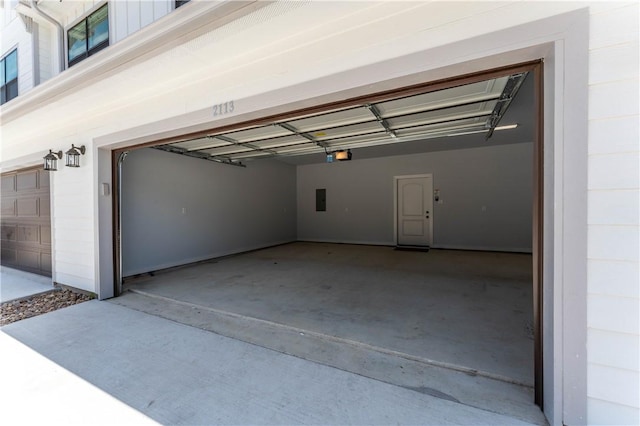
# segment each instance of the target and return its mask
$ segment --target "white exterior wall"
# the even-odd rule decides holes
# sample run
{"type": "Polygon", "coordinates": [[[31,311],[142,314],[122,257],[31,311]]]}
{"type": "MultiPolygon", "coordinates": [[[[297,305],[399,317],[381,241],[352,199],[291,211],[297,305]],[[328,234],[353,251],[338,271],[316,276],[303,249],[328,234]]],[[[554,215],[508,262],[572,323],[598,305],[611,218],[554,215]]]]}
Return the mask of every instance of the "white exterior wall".
{"type": "MultiPolygon", "coordinates": [[[[34,47],[34,37],[26,31],[23,22],[15,8],[17,0],[1,0],[4,6],[0,10],[1,16],[0,21],[2,37],[0,56],[4,55],[14,48],[18,46],[19,68],[19,97],[39,84],[59,74],[58,56],[58,31],[56,27],[33,11],[26,1],[23,7],[34,20],[35,33],[38,33],[34,47]],[[34,67],[34,54],[38,60],[34,67]]],[[[130,0],[126,1],[109,1],[110,45],[113,45],[171,12],[174,8],[174,0],[130,0]]],[[[39,1],[39,8],[62,24],[65,30],[65,41],[67,31],[81,19],[106,3],[107,0],[39,1]]]]}
{"type": "Polygon", "coordinates": [[[110,14],[110,18],[113,24],[112,29],[112,42],[115,43],[134,33],[144,27],[166,15],[173,10],[174,4],[173,0],[134,0],[132,1],[117,1],[111,3],[110,14]]]}
{"type": "Polygon", "coordinates": [[[589,77],[589,99],[588,264],[588,413],[590,422],[596,424],[639,424],[640,420],[640,278],[639,187],[640,183],[639,80],[639,11],[637,3],[629,6],[601,5],[592,11],[591,18],[589,77]]]}
{"type": "Polygon", "coordinates": [[[7,3],[4,8],[0,8],[0,12],[2,15],[0,19],[0,29],[2,36],[0,39],[0,58],[11,52],[14,48],[18,48],[18,96],[22,95],[31,89],[34,85],[33,62],[33,44],[31,34],[26,31],[24,23],[18,16],[13,9],[9,8],[7,3]]]}
{"type": "MultiPolygon", "coordinates": [[[[150,135],[205,128],[262,115],[261,107],[271,112],[286,111],[290,102],[304,107],[303,99],[318,96],[313,102],[320,102],[327,89],[321,82],[315,86],[306,83],[360,67],[373,66],[373,72],[327,84],[347,89],[404,76],[412,71],[384,61],[434,49],[584,7],[590,3],[557,2],[451,3],[430,2],[377,4],[363,3],[294,3],[267,5],[253,14],[181,45],[166,44],[149,63],[134,62],[97,80],[83,79],[81,83],[58,93],[56,101],[30,106],[27,112],[3,122],[2,171],[38,163],[49,148],[68,149],[72,143],[89,146],[80,169],[57,171],[52,180],[52,206],[54,237],[54,280],[96,292],[99,286],[96,256],[98,249],[98,171],[93,167],[98,150],[94,140],[104,145],[116,142],[123,146],[154,139],[150,135]],[[208,109],[213,103],[237,99],[237,113],[214,122],[208,109]],[[265,103],[243,104],[241,100],[268,93],[265,103]],[[47,127],[47,138],[43,138],[41,128],[47,127]]],[[[588,185],[588,269],[586,286],[588,293],[587,403],[589,423],[634,424],[640,419],[638,350],[639,346],[638,254],[638,2],[596,2],[590,6],[589,74],[588,185]]],[[[420,65],[424,71],[489,56],[507,49],[512,40],[496,40],[496,47],[473,51],[440,50],[441,56],[425,54],[420,65]]],[[[171,14],[156,25],[137,32],[140,40],[155,31],[169,30],[171,14]]],[[[546,407],[554,424],[563,421],[562,407],[546,407]]],[[[37,93],[55,90],[61,79],[53,79],[37,93]]],[[[563,392],[560,378],[545,378],[556,382],[559,393],[563,392]]],[[[69,69],[66,79],[82,71],[69,69]]],[[[122,40],[123,45],[138,39],[134,36],[122,40]]],[[[7,108],[2,109],[3,118],[11,115],[7,108]]]]}
{"type": "Polygon", "coordinates": [[[43,24],[38,24],[38,46],[40,81],[42,83],[57,74],[56,66],[57,62],[55,58],[56,52],[57,35],[55,30],[51,25],[43,24]]]}

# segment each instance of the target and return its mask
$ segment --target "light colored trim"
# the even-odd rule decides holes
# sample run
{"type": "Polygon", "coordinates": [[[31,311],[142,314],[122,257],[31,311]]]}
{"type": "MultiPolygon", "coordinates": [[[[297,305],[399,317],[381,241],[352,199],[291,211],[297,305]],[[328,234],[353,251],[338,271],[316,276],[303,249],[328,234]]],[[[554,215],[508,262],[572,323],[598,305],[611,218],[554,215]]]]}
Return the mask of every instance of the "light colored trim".
{"type": "MultiPolygon", "coordinates": [[[[396,176],[393,177],[394,181],[393,190],[394,216],[394,245],[398,245],[398,196],[399,196],[397,191],[398,181],[402,179],[421,178],[430,178],[431,186],[430,191],[432,202],[433,202],[433,173],[427,173],[425,174],[406,175],[396,176]]],[[[432,205],[431,214],[430,212],[431,217],[429,223],[429,230],[430,234],[429,243],[430,248],[433,244],[433,221],[434,216],[433,211],[434,209],[432,205]]]]}
{"type": "Polygon", "coordinates": [[[307,238],[303,239],[295,240],[298,242],[324,243],[339,244],[367,245],[376,246],[382,246],[393,247],[394,243],[387,241],[374,241],[352,240],[347,240],[325,239],[318,239],[312,238],[308,239],[307,238]]]}
{"type": "Polygon", "coordinates": [[[56,258],[56,239],[54,226],[55,208],[54,188],[55,182],[55,178],[56,172],[48,172],[49,174],[50,205],[50,215],[51,237],[51,275],[52,283],[57,283],[56,258]]]}
{"type": "Polygon", "coordinates": [[[453,250],[476,251],[482,251],[499,252],[519,254],[526,254],[531,255],[532,251],[531,247],[511,248],[500,247],[494,246],[464,246],[441,244],[435,244],[429,247],[433,249],[453,250]]]}
{"type": "Polygon", "coordinates": [[[294,242],[297,240],[281,240],[255,246],[251,246],[239,248],[234,250],[207,254],[208,255],[194,257],[174,262],[168,262],[156,265],[151,271],[147,268],[134,270],[122,279],[140,274],[159,271],[172,268],[181,267],[196,263],[209,261],[239,254],[251,252],[294,242]]]}
{"type": "Polygon", "coordinates": [[[94,234],[95,242],[94,246],[95,278],[96,286],[95,290],[100,300],[113,297],[115,280],[113,262],[113,215],[112,202],[113,196],[112,165],[112,154],[111,150],[100,149],[94,146],[92,153],[95,164],[94,169],[94,183],[98,188],[94,193],[94,211],[98,214],[94,214],[94,234]],[[102,182],[109,185],[109,194],[105,196],[101,191],[102,182]],[[100,256],[100,253],[107,253],[107,255],[100,256]]]}
{"type": "Polygon", "coordinates": [[[40,82],[40,48],[39,41],[40,43],[39,34],[39,25],[41,24],[34,20],[32,30],[32,53],[33,75],[33,87],[39,86],[40,82]]]}
{"type": "Polygon", "coordinates": [[[102,79],[119,73],[126,69],[148,60],[172,47],[182,44],[200,35],[222,26],[269,4],[269,1],[245,0],[246,1],[198,2],[169,14],[111,46],[82,61],[21,96],[18,101],[0,107],[0,118],[4,124],[38,108],[49,99],[59,97],[65,92],[78,90],[91,84],[96,79],[102,79]]]}

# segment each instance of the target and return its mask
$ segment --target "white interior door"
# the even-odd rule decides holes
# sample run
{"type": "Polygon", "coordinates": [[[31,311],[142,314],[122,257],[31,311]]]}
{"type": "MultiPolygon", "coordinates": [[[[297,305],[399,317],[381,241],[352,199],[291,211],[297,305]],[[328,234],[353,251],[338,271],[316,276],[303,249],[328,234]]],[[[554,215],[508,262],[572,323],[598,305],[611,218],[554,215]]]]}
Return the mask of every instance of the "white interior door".
{"type": "Polygon", "coordinates": [[[432,176],[422,176],[418,177],[397,178],[397,244],[407,246],[430,246],[432,243],[432,227],[433,191],[432,176]]]}

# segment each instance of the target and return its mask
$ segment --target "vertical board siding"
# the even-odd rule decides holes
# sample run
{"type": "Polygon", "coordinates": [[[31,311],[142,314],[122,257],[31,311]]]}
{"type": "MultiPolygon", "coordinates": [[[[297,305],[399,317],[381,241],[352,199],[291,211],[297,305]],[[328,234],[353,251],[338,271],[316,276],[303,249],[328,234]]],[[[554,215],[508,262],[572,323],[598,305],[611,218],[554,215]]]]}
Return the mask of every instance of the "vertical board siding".
{"type": "Polygon", "coordinates": [[[154,7],[155,2],[142,0],[140,3],[140,28],[147,26],[155,20],[154,7]]]}
{"type": "Polygon", "coordinates": [[[110,12],[110,17],[109,15],[111,30],[111,34],[114,38],[113,43],[116,43],[125,38],[128,34],[128,20],[127,16],[128,8],[128,2],[112,2],[109,12],[110,12]]]}
{"type": "Polygon", "coordinates": [[[51,78],[54,74],[52,57],[55,53],[56,45],[55,47],[55,42],[52,38],[53,34],[52,27],[44,24],[39,24],[38,29],[39,44],[38,42],[40,69],[40,84],[51,78]]]}
{"type": "Polygon", "coordinates": [[[137,31],[141,28],[141,1],[137,0],[129,0],[127,3],[127,14],[128,30],[127,35],[131,35],[133,33],[137,31]]]}
{"type": "Polygon", "coordinates": [[[640,424],[640,329],[640,278],[639,247],[640,237],[639,216],[640,160],[639,103],[638,3],[622,6],[612,2],[608,7],[602,3],[592,10],[590,26],[589,83],[589,97],[588,258],[588,343],[587,358],[588,365],[587,392],[588,421],[592,424],[640,424]]]}
{"type": "Polygon", "coordinates": [[[170,13],[173,9],[174,0],[153,0],[154,12],[154,19],[157,20],[170,13]]]}
{"type": "Polygon", "coordinates": [[[110,17],[112,27],[113,43],[117,43],[130,35],[161,18],[171,11],[171,0],[131,0],[125,1],[111,2],[110,17]]]}

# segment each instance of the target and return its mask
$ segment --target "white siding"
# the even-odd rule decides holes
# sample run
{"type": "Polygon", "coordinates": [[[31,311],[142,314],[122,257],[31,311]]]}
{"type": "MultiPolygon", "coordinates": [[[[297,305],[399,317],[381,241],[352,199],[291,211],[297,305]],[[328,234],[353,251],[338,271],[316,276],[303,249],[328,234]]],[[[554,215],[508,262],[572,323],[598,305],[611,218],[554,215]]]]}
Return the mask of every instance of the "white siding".
{"type": "Polygon", "coordinates": [[[173,2],[170,0],[132,0],[124,1],[112,2],[110,10],[111,29],[111,33],[113,37],[112,44],[116,43],[166,15],[173,10],[173,2]]]}
{"type": "Polygon", "coordinates": [[[34,86],[33,67],[33,46],[31,34],[26,31],[24,23],[17,15],[13,9],[9,9],[7,3],[2,10],[2,35],[0,45],[0,58],[11,52],[14,48],[18,48],[18,97],[29,91],[34,86]]]}
{"type": "Polygon", "coordinates": [[[38,27],[38,48],[40,71],[40,84],[51,78],[57,72],[54,68],[56,61],[55,57],[57,50],[56,42],[57,38],[57,34],[51,25],[41,24],[38,27]]]}
{"type": "Polygon", "coordinates": [[[615,3],[606,8],[604,4],[592,10],[591,23],[589,66],[589,119],[588,264],[588,419],[591,424],[638,424],[640,420],[640,319],[639,216],[639,164],[639,96],[638,3],[622,7],[615,3]]]}

